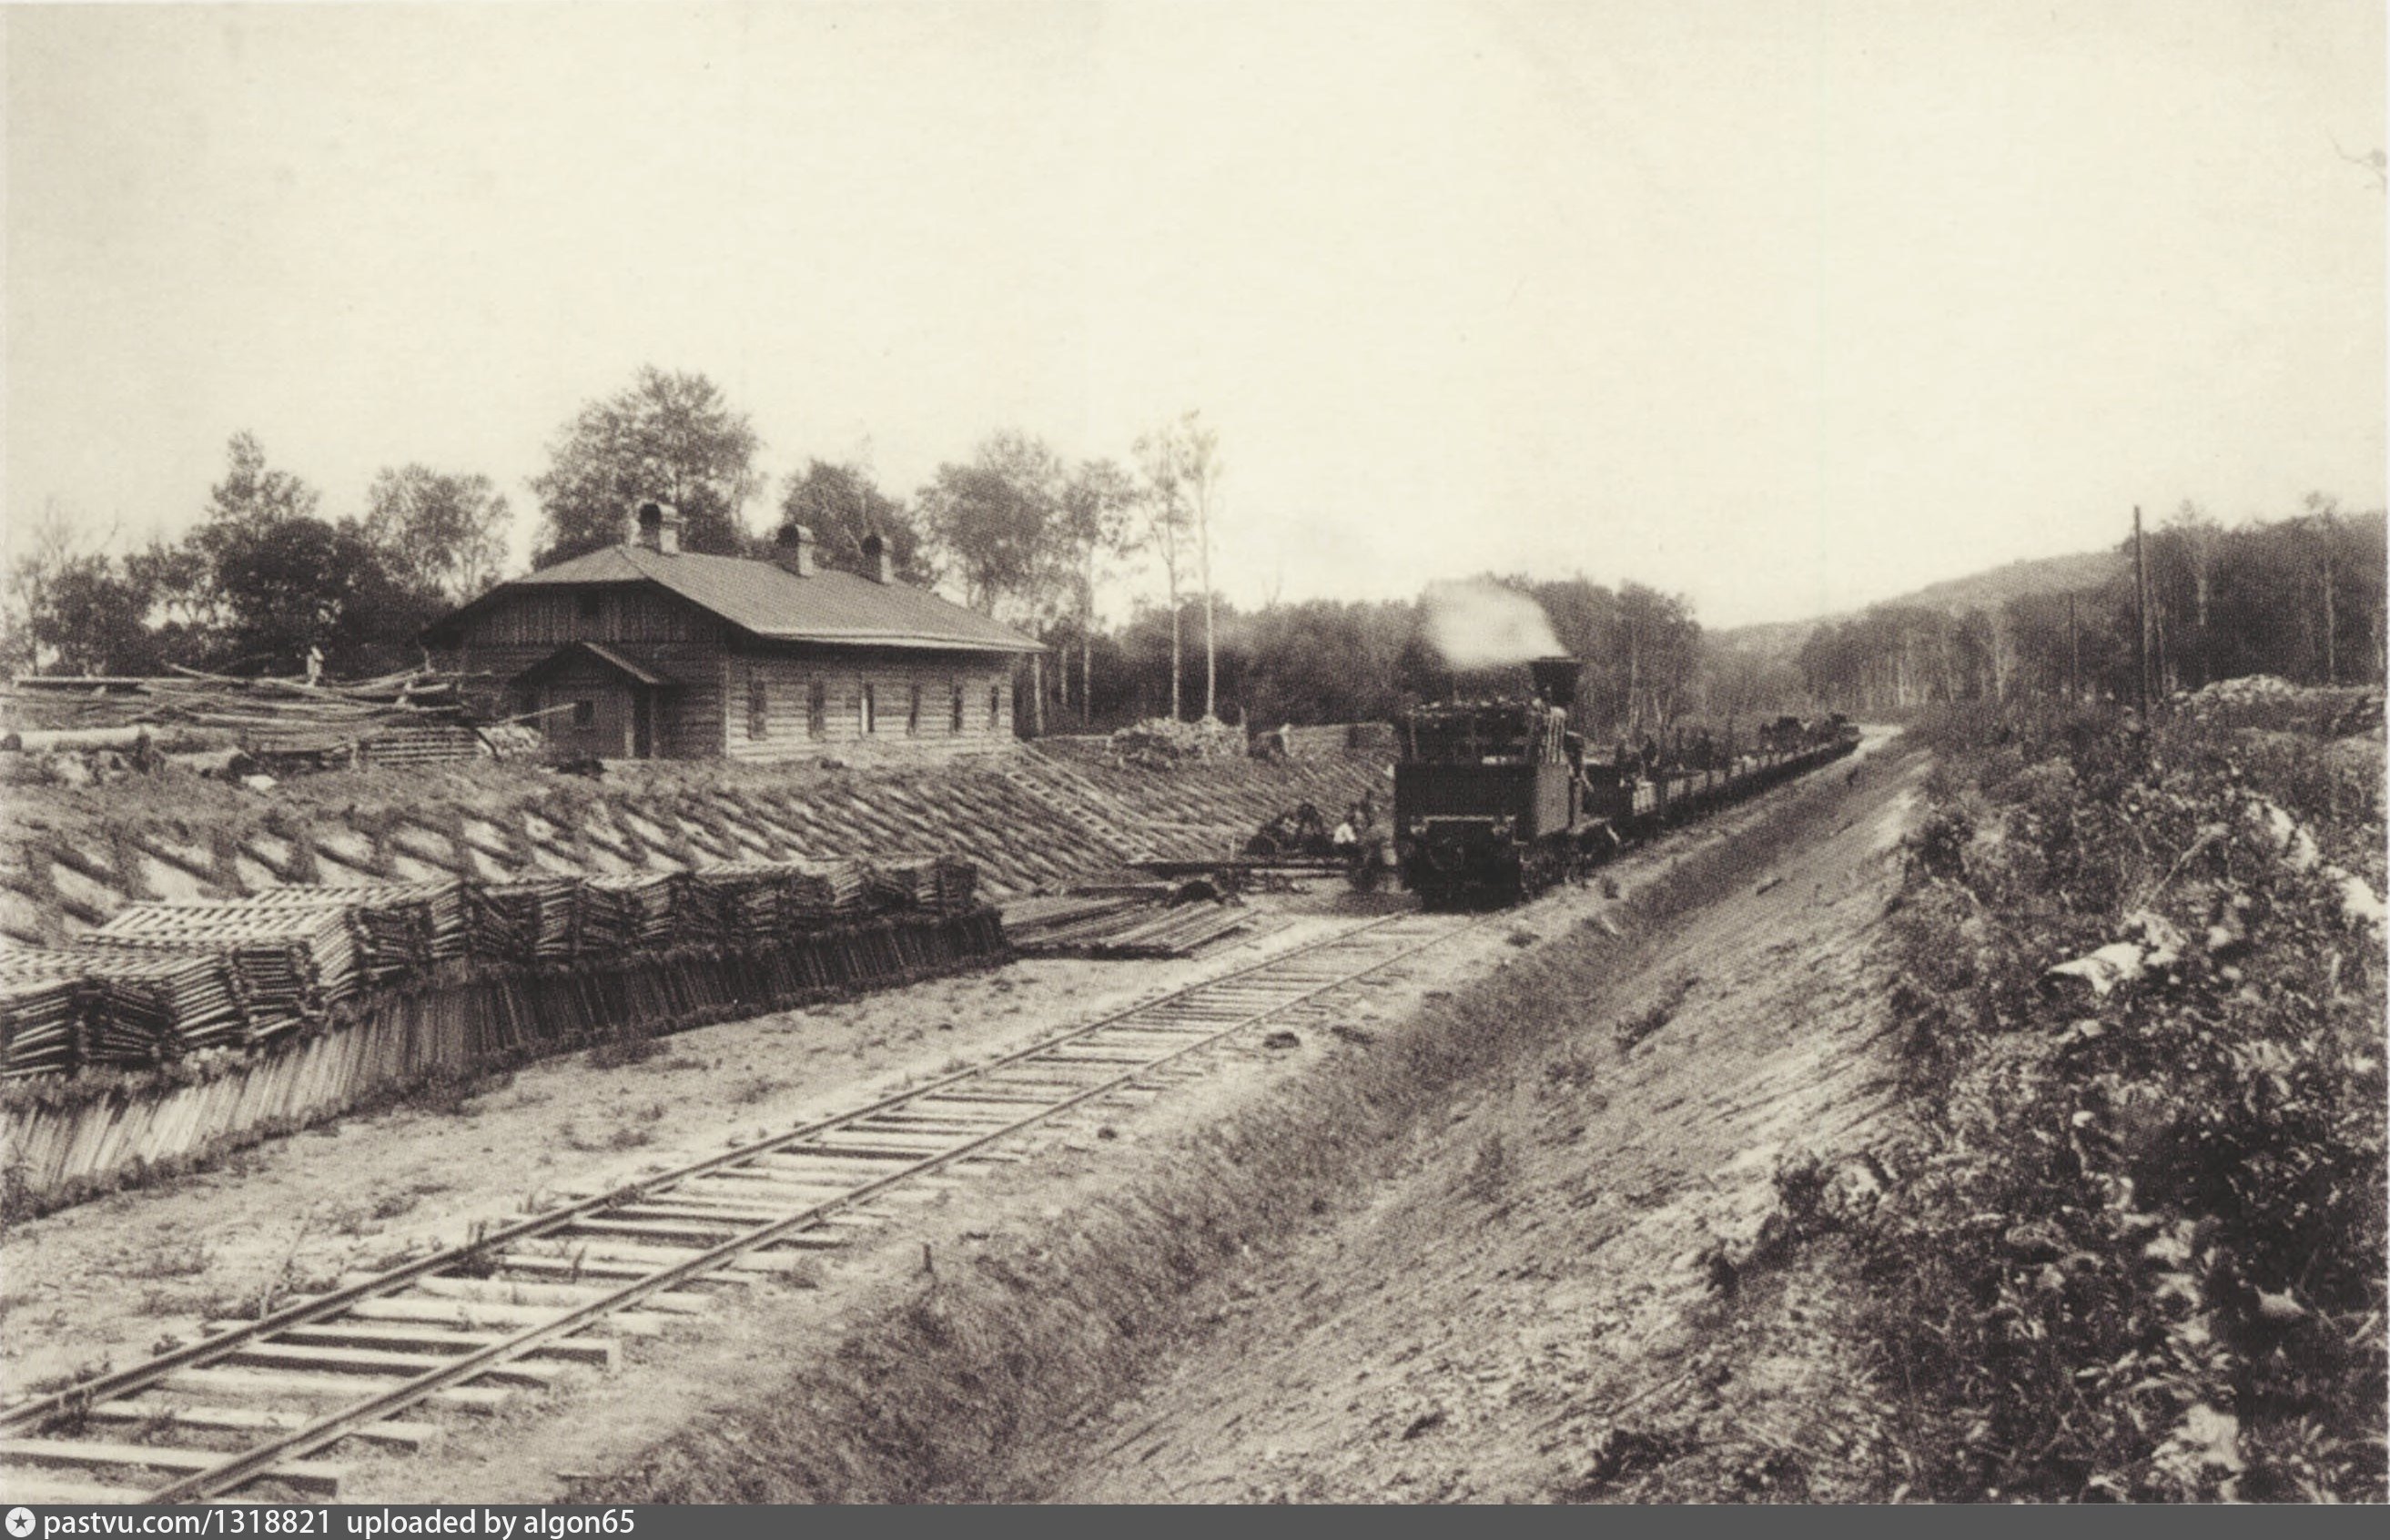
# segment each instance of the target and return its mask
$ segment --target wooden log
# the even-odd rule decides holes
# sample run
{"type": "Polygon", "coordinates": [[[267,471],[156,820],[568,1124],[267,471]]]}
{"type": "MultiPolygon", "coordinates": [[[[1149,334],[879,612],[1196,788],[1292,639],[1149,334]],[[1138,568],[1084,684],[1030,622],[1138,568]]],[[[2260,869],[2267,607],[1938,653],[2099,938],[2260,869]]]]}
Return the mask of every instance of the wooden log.
{"type": "MultiPolygon", "coordinates": [[[[207,1469],[224,1462],[228,1456],[219,1451],[177,1449],[164,1446],[82,1441],[0,1439],[0,1458],[88,1469],[133,1468],[187,1473],[207,1469]]],[[[337,1495],[345,1472],[344,1467],[314,1460],[289,1460],[271,1467],[258,1478],[281,1482],[300,1491],[328,1497],[337,1495]]]]}
{"type": "MultiPolygon", "coordinates": [[[[288,1345],[276,1341],[241,1344],[212,1362],[243,1367],[293,1370],[309,1374],[414,1376],[442,1367],[451,1360],[446,1354],[390,1352],[358,1348],[288,1345]]],[[[543,1388],[555,1384],[559,1370],[514,1360],[488,1367],[472,1377],[476,1381],[543,1388]]]]}
{"type": "MultiPolygon", "coordinates": [[[[162,1384],[163,1393],[201,1397],[211,1404],[263,1402],[276,1407],[294,1403],[352,1403],[377,1390],[394,1388],[400,1380],[343,1374],[260,1373],[236,1369],[197,1368],[174,1371],[162,1384]]],[[[453,1386],[431,1394],[425,1404],[446,1409],[485,1414],[497,1412],[510,1405],[520,1392],[504,1386],[453,1386]]]]}
{"type": "MultiPolygon", "coordinates": [[[[503,1341],[505,1333],[478,1332],[432,1326],[378,1324],[368,1321],[302,1325],[276,1333],[276,1344],[361,1350],[398,1354],[460,1354],[503,1341]]],[[[620,1357],[616,1342],[604,1338],[572,1337],[549,1341],[533,1348],[524,1355],[611,1368],[620,1357]]]]}
{"type": "MultiPolygon", "coordinates": [[[[237,1406],[156,1405],[135,1400],[117,1400],[99,1404],[86,1414],[90,1421],[106,1424],[184,1428],[212,1431],[282,1433],[303,1426],[313,1419],[308,1414],[237,1406]]],[[[415,1453],[435,1447],[442,1438],[442,1429],[433,1423],[387,1420],[368,1426],[350,1436],[363,1443],[415,1453]]]]}
{"type": "MultiPolygon", "coordinates": [[[[463,1331],[489,1328],[520,1328],[546,1325],[569,1313],[561,1308],[416,1296],[359,1300],[350,1306],[350,1315],[363,1320],[409,1322],[463,1331]]],[[[660,1336],[669,1321],[662,1313],[625,1311],[605,1316],[607,1329],[631,1336],[660,1336]]]]}
{"type": "MultiPolygon", "coordinates": [[[[522,1282],[490,1279],[430,1277],[416,1280],[415,1290],[437,1298],[520,1305],[550,1305],[565,1310],[603,1299],[612,1290],[597,1286],[549,1282],[522,1282]]],[[[715,1302],[711,1295],[691,1291],[665,1290],[647,1296],[640,1303],[643,1310],[675,1315],[703,1315],[713,1311],[715,1302]]]]}

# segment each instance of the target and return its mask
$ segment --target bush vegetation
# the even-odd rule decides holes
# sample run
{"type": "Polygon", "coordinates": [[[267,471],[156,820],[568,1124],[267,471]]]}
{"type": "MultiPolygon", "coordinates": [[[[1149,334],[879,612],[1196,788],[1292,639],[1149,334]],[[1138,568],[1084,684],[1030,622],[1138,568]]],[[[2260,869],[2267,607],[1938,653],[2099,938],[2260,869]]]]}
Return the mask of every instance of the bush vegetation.
{"type": "Polygon", "coordinates": [[[2044,707],[1945,713],[1916,731],[1941,752],[1893,926],[1917,1132],[1892,1163],[1901,1178],[1863,1229],[1872,1324],[1902,1431],[1903,1480],[1931,1498],[2377,1500],[2385,1497],[2384,944],[2365,902],[2384,882],[2379,785],[2351,785],[2319,738],[2255,732],[2192,711],[2149,730],[2114,712],[2044,707]],[[2115,969],[2098,979],[2049,971],[2104,947],[2115,969]]]}

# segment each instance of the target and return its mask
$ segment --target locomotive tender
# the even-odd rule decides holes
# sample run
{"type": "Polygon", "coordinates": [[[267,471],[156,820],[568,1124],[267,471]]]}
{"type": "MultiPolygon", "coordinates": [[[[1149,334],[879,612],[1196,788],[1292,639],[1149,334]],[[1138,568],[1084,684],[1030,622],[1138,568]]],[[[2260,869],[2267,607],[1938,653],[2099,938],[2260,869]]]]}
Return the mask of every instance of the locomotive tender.
{"type": "Polygon", "coordinates": [[[1532,698],[1445,702],[1416,708],[1399,720],[1394,796],[1394,852],[1403,880],[1430,907],[1514,902],[1586,870],[1627,842],[1852,751],[1858,733],[1840,715],[1813,724],[1784,716],[1760,729],[1758,748],[1743,752],[1710,751],[1674,761],[1588,758],[1583,739],[1568,726],[1580,666],[1574,657],[1538,659],[1528,665],[1535,686],[1532,698]]]}

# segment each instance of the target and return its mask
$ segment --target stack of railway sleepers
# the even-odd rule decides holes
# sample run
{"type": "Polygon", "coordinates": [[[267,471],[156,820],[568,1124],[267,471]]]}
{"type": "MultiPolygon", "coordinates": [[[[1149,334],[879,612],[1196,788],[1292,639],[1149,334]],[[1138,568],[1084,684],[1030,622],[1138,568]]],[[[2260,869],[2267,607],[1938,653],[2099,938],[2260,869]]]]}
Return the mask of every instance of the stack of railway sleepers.
{"type": "Polygon", "coordinates": [[[321,1020],[328,1007],[354,994],[360,983],[355,941],[343,910],[328,906],[272,906],[232,901],[202,904],[142,904],[130,906],[78,943],[92,949],[213,954],[228,965],[235,999],[245,1016],[249,1042],[262,1041],[321,1020]]]}
{"type": "Polygon", "coordinates": [[[88,1062],[119,1064],[153,1062],[157,1059],[251,1042],[254,1019],[241,1005],[239,986],[227,959],[201,952],[125,952],[92,956],[85,1059],[88,1062]]]}
{"type": "Polygon", "coordinates": [[[979,870],[972,862],[952,855],[908,855],[879,858],[869,868],[869,893],[882,907],[915,908],[950,914],[969,909],[975,900],[979,870]]]}
{"type": "Polygon", "coordinates": [[[787,862],[750,861],[710,866],[681,874],[675,920],[677,938],[685,943],[713,946],[729,945],[751,947],[767,943],[778,935],[784,911],[783,893],[797,871],[787,862]]]}
{"type": "Polygon", "coordinates": [[[0,1075],[13,1077],[70,1071],[77,1065],[83,1051],[81,1030],[89,986],[84,960],[77,955],[43,950],[24,950],[0,954],[0,1075]]]}
{"type": "MultiPolygon", "coordinates": [[[[458,919],[462,915],[461,884],[450,882],[427,884],[382,884],[350,887],[295,885],[267,890],[243,902],[257,910],[317,908],[337,910],[349,927],[355,950],[358,972],[366,983],[378,983],[422,970],[433,962],[434,895],[443,889],[453,895],[452,906],[458,919]]],[[[461,943],[462,926],[451,926],[461,943]]]]}
{"type": "Polygon", "coordinates": [[[1111,958],[1160,958],[1187,956],[1253,925],[1253,915],[1241,907],[1208,903],[1165,905],[1157,894],[1133,891],[1017,901],[1002,912],[1008,939],[1022,952],[1111,958]]]}
{"type": "Polygon", "coordinates": [[[471,904],[471,940],[474,955],[528,965],[564,960],[575,955],[581,881],[568,878],[539,878],[475,884],[469,888],[471,904]]]}
{"type": "Polygon", "coordinates": [[[970,909],[976,902],[979,873],[976,864],[961,857],[944,854],[935,857],[937,899],[936,905],[942,913],[957,914],[970,909]]]}
{"type": "Polygon", "coordinates": [[[869,890],[872,897],[880,907],[906,909],[936,906],[939,900],[938,876],[935,858],[924,856],[896,856],[875,858],[870,866],[869,890]]]}
{"type": "Polygon", "coordinates": [[[583,947],[601,955],[663,947],[672,941],[677,886],[671,875],[656,873],[632,873],[585,879],[583,900],[583,947]]]}
{"type": "Polygon", "coordinates": [[[861,862],[846,859],[793,864],[786,888],[790,922],[797,927],[816,928],[867,912],[871,903],[869,871],[861,862]]]}
{"type": "Polygon", "coordinates": [[[697,941],[717,955],[717,998],[691,1002],[693,1008],[725,1009],[756,991],[738,979],[769,980],[766,995],[820,990],[943,966],[967,952],[996,950],[999,937],[994,912],[974,909],[978,870],[968,859],[908,857],[878,879],[865,863],[756,861],[667,875],[283,887],[247,900],[135,904],[64,950],[0,952],[0,1073],[71,1072],[87,1066],[151,1064],[192,1051],[261,1044],[334,1020],[333,1007],[352,999],[366,1009],[389,988],[442,961],[468,956],[529,969],[598,964],[564,991],[601,991],[626,969],[608,965],[697,941]],[[932,941],[901,926],[854,924],[895,906],[900,892],[909,908],[983,919],[986,934],[964,942],[932,941]]]}
{"type": "Polygon", "coordinates": [[[1097,917],[1114,916],[1151,906],[1149,900],[1117,895],[1059,894],[1032,896],[1014,900],[1003,906],[1001,913],[1008,938],[1022,948],[1036,945],[1053,932],[1097,917]]]}

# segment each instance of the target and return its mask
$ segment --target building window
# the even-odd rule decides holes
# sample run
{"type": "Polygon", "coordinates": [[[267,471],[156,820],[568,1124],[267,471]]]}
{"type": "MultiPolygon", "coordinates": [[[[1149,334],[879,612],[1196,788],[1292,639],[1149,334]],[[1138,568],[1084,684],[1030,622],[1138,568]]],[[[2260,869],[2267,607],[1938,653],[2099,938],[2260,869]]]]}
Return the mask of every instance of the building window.
{"type": "Polygon", "coordinates": [[[580,699],[572,703],[572,725],[577,728],[593,726],[595,720],[595,704],[593,700],[580,699]]]}
{"type": "Polygon", "coordinates": [[[826,682],[817,678],[811,681],[809,686],[807,710],[807,725],[809,737],[818,739],[827,737],[827,696],[826,682]]]}
{"type": "Polygon", "coordinates": [[[748,682],[747,722],[748,737],[752,739],[763,739],[768,736],[768,693],[766,682],[763,677],[751,676],[748,682]]]}
{"type": "Polygon", "coordinates": [[[873,686],[867,684],[862,687],[859,706],[860,732],[864,735],[870,735],[876,733],[876,691],[873,686]]]}
{"type": "Polygon", "coordinates": [[[988,687],[987,707],[987,725],[992,732],[999,726],[1001,711],[999,686],[992,683],[988,687]]]}
{"type": "Polygon", "coordinates": [[[577,594],[576,600],[577,613],[580,619],[594,622],[600,618],[601,595],[596,590],[585,590],[577,594]]]}
{"type": "Polygon", "coordinates": [[[964,732],[965,700],[963,687],[957,682],[951,685],[951,713],[950,731],[957,735],[964,732]]]}
{"type": "Polygon", "coordinates": [[[917,682],[909,687],[907,709],[906,730],[908,736],[918,736],[920,729],[922,700],[922,687],[917,682]]]}

